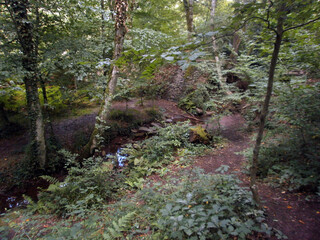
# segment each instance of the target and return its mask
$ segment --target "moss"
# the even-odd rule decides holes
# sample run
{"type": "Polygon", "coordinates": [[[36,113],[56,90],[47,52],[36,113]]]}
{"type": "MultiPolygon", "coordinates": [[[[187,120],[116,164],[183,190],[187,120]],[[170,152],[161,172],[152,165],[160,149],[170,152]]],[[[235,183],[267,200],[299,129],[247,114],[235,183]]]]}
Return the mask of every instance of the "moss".
{"type": "Polygon", "coordinates": [[[204,143],[208,143],[210,141],[209,136],[205,129],[201,126],[199,125],[193,128],[190,128],[190,129],[194,134],[199,141],[204,143]]]}
{"type": "Polygon", "coordinates": [[[196,70],[197,68],[194,66],[191,65],[185,70],[184,77],[187,79],[192,76],[192,75],[196,70]]]}

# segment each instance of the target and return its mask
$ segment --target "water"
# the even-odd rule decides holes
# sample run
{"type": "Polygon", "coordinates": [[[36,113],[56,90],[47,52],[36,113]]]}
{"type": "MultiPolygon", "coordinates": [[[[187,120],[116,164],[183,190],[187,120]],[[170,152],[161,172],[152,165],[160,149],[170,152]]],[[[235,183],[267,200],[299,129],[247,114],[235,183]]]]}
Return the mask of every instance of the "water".
{"type": "Polygon", "coordinates": [[[29,204],[28,200],[17,200],[17,197],[13,197],[15,196],[11,197],[8,197],[6,201],[9,209],[15,208],[16,207],[20,207],[27,206],[29,204]]]}
{"type": "Polygon", "coordinates": [[[124,167],[128,156],[129,155],[122,153],[123,148],[122,150],[122,148],[118,148],[115,154],[107,154],[105,157],[106,160],[111,160],[113,164],[120,168],[124,167]]]}

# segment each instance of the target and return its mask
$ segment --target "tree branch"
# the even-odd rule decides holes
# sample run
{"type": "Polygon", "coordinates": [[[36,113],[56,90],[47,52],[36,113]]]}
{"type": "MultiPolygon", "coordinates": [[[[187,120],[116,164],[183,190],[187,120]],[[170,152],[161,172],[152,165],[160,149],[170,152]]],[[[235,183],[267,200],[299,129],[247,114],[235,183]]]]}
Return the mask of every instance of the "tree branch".
{"type": "Polygon", "coordinates": [[[284,32],[295,29],[301,27],[302,27],[317,21],[320,20],[320,15],[319,17],[309,21],[305,23],[300,24],[292,27],[290,27],[286,29],[284,29],[284,32]]]}

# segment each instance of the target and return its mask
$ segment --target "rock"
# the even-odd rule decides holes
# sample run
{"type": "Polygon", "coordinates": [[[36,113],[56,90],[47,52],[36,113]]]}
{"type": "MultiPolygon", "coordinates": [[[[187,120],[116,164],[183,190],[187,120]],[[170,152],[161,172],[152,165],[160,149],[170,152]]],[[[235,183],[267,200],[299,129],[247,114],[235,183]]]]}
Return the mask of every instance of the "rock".
{"type": "Polygon", "coordinates": [[[171,119],[166,119],[165,122],[168,123],[172,123],[174,121],[171,119]]]}
{"type": "Polygon", "coordinates": [[[156,123],[152,122],[154,123],[151,123],[152,126],[158,128],[162,128],[162,126],[160,124],[156,123]]]}
{"type": "Polygon", "coordinates": [[[213,111],[207,111],[206,114],[207,116],[211,116],[215,114],[215,112],[213,111]]]}
{"type": "Polygon", "coordinates": [[[138,138],[143,137],[147,134],[144,132],[137,132],[139,133],[135,133],[134,136],[134,137],[138,138]]]}
{"type": "Polygon", "coordinates": [[[203,115],[204,113],[202,109],[196,108],[196,111],[197,115],[203,115]]]}
{"type": "Polygon", "coordinates": [[[190,128],[190,135],[189,139],[191,143],[198,143],[209,144],[210,142],[210,137],[206,130],[201,126],[199,125],[193,128],[190,128]]]}
{"type": "Polygon", "coordinates": [[[187,120],[185,117],[181,116],[176,116],[172,119],[174,123],[185,121],[187,120]]]}
{"type": "Polygon", "coordinates": [[[137,130],[139,130],[139,132],[154,133],[155,131],[155,129],[153,128],[143,127],[141,127],[137,130]]]}

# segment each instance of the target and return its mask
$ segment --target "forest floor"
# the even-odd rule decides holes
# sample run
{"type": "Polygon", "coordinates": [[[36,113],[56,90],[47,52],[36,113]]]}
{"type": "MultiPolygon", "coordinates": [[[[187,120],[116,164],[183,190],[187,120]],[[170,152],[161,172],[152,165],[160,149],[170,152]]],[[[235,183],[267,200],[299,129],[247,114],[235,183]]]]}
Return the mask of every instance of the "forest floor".
{"type": "MultiPolygon", "coordinates": [[[[268,225],[277,229],[287,236],[289,240],[316,240],[320,239],[320,202],[307,200],[305,195],[301,193],[291,193],[279,188],[274,188],[267,184],[259,181],[259,191],[262,202],[267,215],[268,225]]],[[[219,149],[208,155],[197,157],[192,167],[199,167],[204,169],[206,173],[215,174],[217,169],[222,165],[227,165],[230,167],[227,173],[231,173],[235,174],[243,181],[243,185],[248,186],[249,179],[243,170],[246,163],[245,157],[239,153],[253,146],[253,142],[249,133],[245,131],[246,123],[243,117],[239,114],[228,115],[220,119],[222,137],[227,138],[227,143],[223,148],[219,149]]],[[[58,121],[53,124],[54,131],[64,146],[72,144],[76,136],[75,133],[81,129],[87,133],[93,128],[97,111],[78,117],[58,121]]],[[[0,168],[2,172],[8,168],[14,166],[17,162],[21,160],[24,154],[24,147],[27,142],[27,135],[17,135],[9,138],[0,140],[0,150],[1,162],[0,168]]],[[[127,107],[139,110],[149,107],[155,106],[162,110],[165,118],[173,122],[189,119],[194,124],[204,124],[203,118],[197,118],[186,113],[182,110],[178,108],[176,103],[163,100],[154,101],[146,101],[143,107],[138,105],[135,101],[130,101],[127,107]]],[[[117,109],[126,109],[126,103],[117,103],[112,106],[117,109]]]]}

